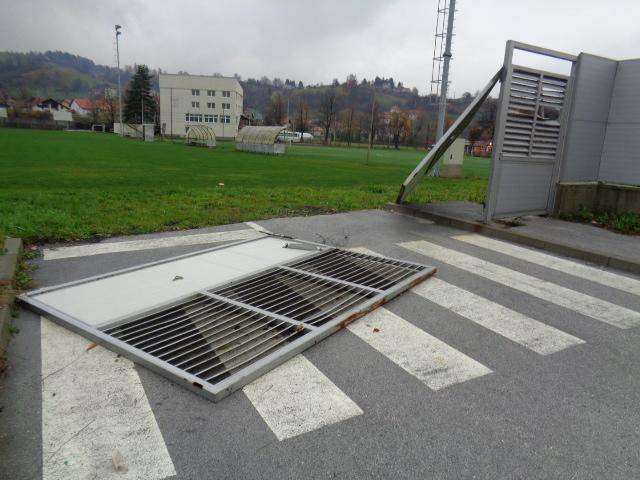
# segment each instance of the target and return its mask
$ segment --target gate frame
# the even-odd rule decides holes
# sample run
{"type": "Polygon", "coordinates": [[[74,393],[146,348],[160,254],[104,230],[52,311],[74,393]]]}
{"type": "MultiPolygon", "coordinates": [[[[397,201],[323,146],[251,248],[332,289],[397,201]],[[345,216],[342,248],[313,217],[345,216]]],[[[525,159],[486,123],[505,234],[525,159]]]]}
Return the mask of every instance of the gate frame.
{"type": "MultiPolygon", "coordinates": [[[[490,222],[494,217],[498,195],[500,175],[500,158],[502,154],[509,102],[509,96],[512,76],[514,67],[513,60],[513,54],[515,50],[519,50],[572,62],[571,70],[567,80],[567,84],[565,92],[565,102],[562,109],[557,149],[549,189],[546,209],[521,212],[519,215],[530,215],[551,214],[555,208],[557,186],[561,169],[561,165],[564,155],[564,148],[572,104],[578,56],[512,40],[508,40],[506,44],[498,106],[490,175],[487,190],[487,199],[484,207],[483,218],[485,223],[490,222]]],[[[544,74],[562,75],[537,69],[532,69],[544,74]]],[[[508,214],[503,217],[513,216],[513,214],[508,214]]]]}
{"type": "MultiPolygon", "coordinates": [[[[126,317],[121,317],[99,325],[91,325],[38,299],[39,294],[87,283],[150,267],[204,254],[211,251],[222,250],[242,244],[258,241],[269,237],[290,240],[310,247],[309,253],[290,260],[286,260],[267,267],[203,289],[196,289],[181,297],[149,307],[145,312],[151,313],[160,308],[166,308],[198,293],[215,299],[217,295],[209,290],[238,283],[270,270],[280,267],[286,268],[303,260],[312,258],[329,249],[342,249],[315,242],[297,239],[284,235],[269,233],[261,237],[238,241],[123,269],[23,293],[17,297],[19,302],[30,310],[89,340],[157,373],[185,388],[215,402],[220,400],[343,328],[349,324],[407,291],[436,273],[435,267],[385,256],[380,258],[421,268],[385,291],[363,286],[372,296],[352,306],[334,318],[319,326],[309,324],[287,317],[287,322],[304,325],[308,333],[235,372],[231,376],[213,384],[117,338],[104,331],[122,322],[126,317]]],[[[127,314],[127,321],[141,314],[141,310],[127,314]]],[[[246,309],[256,311],[256,307],[241,302],[246,309]]],[[[267,312],[273,317],[273,312],[267,312]]]]}

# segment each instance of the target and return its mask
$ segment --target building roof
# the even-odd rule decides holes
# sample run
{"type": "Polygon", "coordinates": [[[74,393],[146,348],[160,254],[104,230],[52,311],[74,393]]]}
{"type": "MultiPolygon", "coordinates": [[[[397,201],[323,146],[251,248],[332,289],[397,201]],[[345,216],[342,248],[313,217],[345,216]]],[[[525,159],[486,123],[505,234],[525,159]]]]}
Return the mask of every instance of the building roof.
{"type": "Polygon", "coordinates": [[[75,103],[79,107],[84,110],[105,109],[108,103],[103,100],[96,100],[90,99],[74,98],[71,103],[71,104],[75,103]]]}

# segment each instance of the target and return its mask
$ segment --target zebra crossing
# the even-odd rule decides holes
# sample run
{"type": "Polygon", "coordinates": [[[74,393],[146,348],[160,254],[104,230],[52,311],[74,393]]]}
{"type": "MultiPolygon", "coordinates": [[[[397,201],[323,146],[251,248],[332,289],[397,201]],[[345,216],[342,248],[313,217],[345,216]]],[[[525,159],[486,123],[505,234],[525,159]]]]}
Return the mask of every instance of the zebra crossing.
{"type": "MultiPolygon", "coordinates": [[[[278,441],[283,441],[336,424],[350,421],[368,413],[302,353],[243,388],[242,392],[278,441]]],[[[429,333],[423,323],[417,323],[415,318],[403,318],[382,306],[348,326],[347,331],[361,341],[373,355],[381,355],[397,368],[398,374],[407,375],[433,393],[468,382],[481,382],[493,373],[491,368],[429,333]]],[[[418,302],[430,302],[452,312],[460,317],[510,341],[533,355],[550,356],[565,349],[589,347],[585,340],[550,325],[545,318],[534,318],[441,279],[436,276],[411,289],[418,302]]],[[[629,329],[640,325],[640,312],[497,264],[426,240],[415,240],[396,244],[401,248],[424,256],[423,264],[433,260],[506,287],[529,295],[537,301],[548,302],[620,329],[629,329]]],[[[453,235],[458,241],[592,281],[636,295],[640,295],[640,281],[622,274],[476,235],[453,235]],[[603,275],[595,280],[596,273],[603,275]]],[[[158,447],[158,438],[163,438],[154,422],[140,427],[144,433],[141,443],[147,445],[149,462],[142,461],[144,465],[157,465],[157,470],[145,470],[145,478],[163,478],[174,469],[165,447],[158,447]]],[[[76,335],[67,331],[56,331],[55,348],[49,342],[55,341],[51,335],[42,337],[43,359],[43,396],[50,395],[51,375],[55,375],[55,365],[70,355],[63,337],[76,335]]],[[[48,419],[56,417],[55,405],[49,400],[43,406],[43,421],[43,437],[51,440],[44,443],[43,460],[46,464],[59,456],[52,454],[63,448],[68,435],[55,435],[61,428],[57,422],[48,419]]],[[[93,362],[91,375],[100,380],[105,391],[118,386],[122,379],[112,373],[112,362],[93,362]]],[[[80,375],[73,375],[74,388],[84,393],[92,381],[80,375]]],[[[126,421],[127,415],[140,416],[140,412],[132,412],[123,407],[113,414],[114,421],[126,421]]],[[[45,478],[58,478],[59,465],[50,465],[45,470],[45,478]]],[[[93,448],[111,448],[108,434],[120,435],[116,430],[107,432],[107,437],[93,448]]],[[[86,403],[95,400],[79,394],[75,401],[86,403]]],[[[377,252],[363,248],[355,248],[359,252],[373,254],[377,252]]],[[[133,379],[132,391],[136,392],[136,375],[133,379]]],[[[85,455],[97,456],[95,450],[85,455]]],[[[144,459],[145,453],[137,456],[144,459]]]]}

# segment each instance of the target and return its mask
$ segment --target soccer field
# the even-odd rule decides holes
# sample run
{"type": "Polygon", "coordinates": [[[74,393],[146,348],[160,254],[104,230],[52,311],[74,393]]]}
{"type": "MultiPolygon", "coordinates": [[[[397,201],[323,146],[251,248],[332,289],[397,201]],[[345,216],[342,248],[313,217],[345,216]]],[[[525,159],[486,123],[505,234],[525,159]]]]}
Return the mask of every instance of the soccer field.
{"type": "MultiPolygon", "coordinates": [[[[20,236],[28,242],[44,242],[78,240],[105,236],[191,228],[276,217],[383,207],[386,202],[395,200],[401,182],[424,155],[424,150],[376,148],[367,163],[367,149],[312,146],[291,146],[285,155],[276,157],[236,151],[232,143],[221,143],[214,149],[198,148],[168,141],[148,143],[107,134],[19,129],[0,129],[0,235],[20,236]]],[[[483,200],[489,171],[489,159],[467,157],[465,161],[465,179],[426,178],[413,195],[410,201],[483,200]]]]}

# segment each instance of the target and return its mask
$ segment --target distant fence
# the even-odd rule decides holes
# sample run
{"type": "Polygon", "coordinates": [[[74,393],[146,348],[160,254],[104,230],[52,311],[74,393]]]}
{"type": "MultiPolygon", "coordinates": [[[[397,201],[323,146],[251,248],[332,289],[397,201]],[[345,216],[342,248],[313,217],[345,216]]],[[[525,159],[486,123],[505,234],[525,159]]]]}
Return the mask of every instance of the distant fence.
{"type": "Polygon", "coordinates": [[[49,129],[50,130],[61,130],[74,127],[75,122],[61,121],[56,121],[48,119],[40,119],[15,117],[13,118],[0,118],[0,127],[13,128],[49,129]]]}

